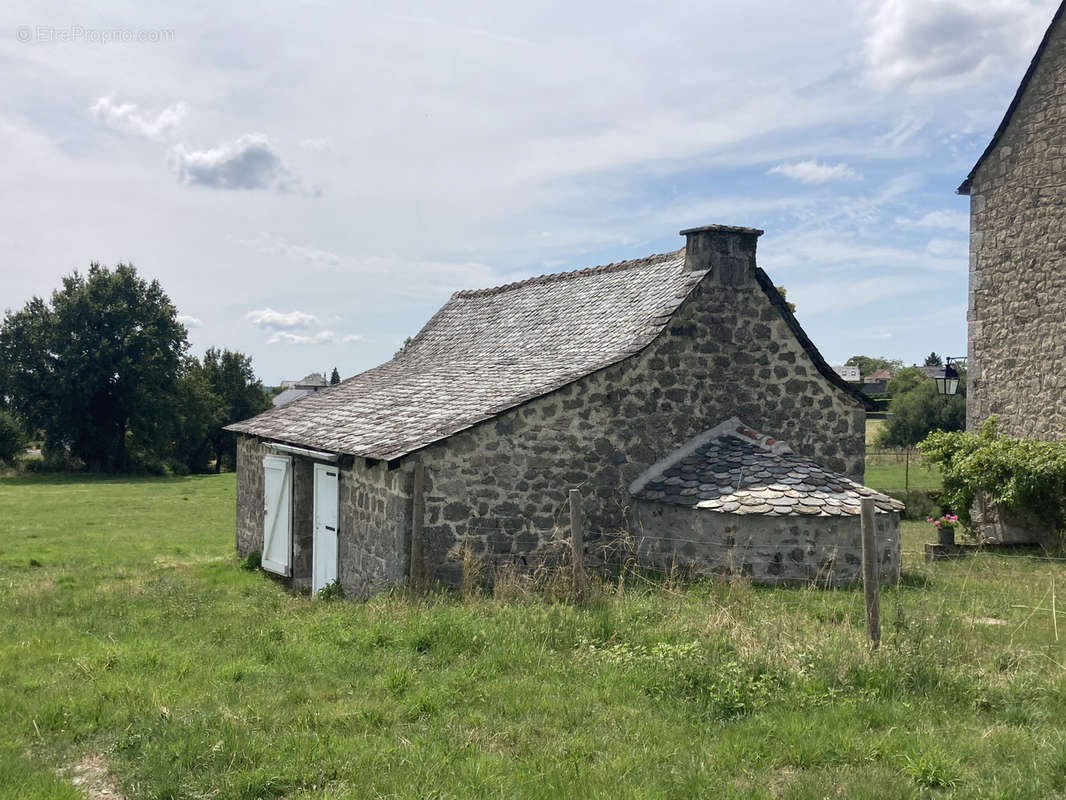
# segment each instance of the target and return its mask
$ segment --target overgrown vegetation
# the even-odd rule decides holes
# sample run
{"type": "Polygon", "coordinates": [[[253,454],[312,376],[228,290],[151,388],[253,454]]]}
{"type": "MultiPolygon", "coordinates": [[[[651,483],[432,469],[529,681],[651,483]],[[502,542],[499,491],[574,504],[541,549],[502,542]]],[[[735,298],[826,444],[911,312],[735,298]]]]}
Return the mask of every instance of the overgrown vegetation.
{"type": "Polygon", "coordinates": [[[1066,524],[1066,443],[1014,438],[996,434],[996,417],[989,417],[978,433],[959,432],[935,432],[918,446],[925,459],[939,467],[943,477],[943,496],[947,506],[957,513],[966,525],[971,525],[970,511],[979,495],[984,495],[1008,510],[1030,516],[1061,532],[1066,524]]]}
{"type": "MultiPolygon", "coordinates": [[[[596,585],[585,604],[555,603],[531,594],[518,599],[478,591],[413,598],[398,591],[361,602],[324,603],[289,592],[260,572],[240,570],[232,553],[233,475],[143,479],[42,475],[0,478],[0,784],[7,796],[36,800],[75,799],[66,767],[91,760],[104,764],[131,798],[393,798],[940,797],[1046,798],[1066,791],[1066,643],[1057,638],[1049,591],[1065,574],[1059,562],[987,554],[932,565],[908,554],[902,584],[882,590],[883,645],[877,654],[865,647],[862,592],[756,588],[742,581],[683,584],[635,574],[596,585]]],[[[929,525],[905,523],[904,549],[915,552],[929,536],[929,525]]]]}

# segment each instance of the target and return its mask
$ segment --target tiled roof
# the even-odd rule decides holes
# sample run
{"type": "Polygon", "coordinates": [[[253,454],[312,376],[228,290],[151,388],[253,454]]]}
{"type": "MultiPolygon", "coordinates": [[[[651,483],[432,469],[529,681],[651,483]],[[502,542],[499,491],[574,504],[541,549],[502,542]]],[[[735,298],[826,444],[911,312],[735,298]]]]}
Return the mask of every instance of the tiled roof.
{"type": "Polygon", "coordinates": [[[903,503],[826,469],[810,459],[797,454],[785,443],[752,430],[735,417],[695,438],[643,474],[630,488],[634,498],[734,514],[835,516],[858,515],[862,498],[873,498],[878,512],[903,511],[903,503]]]}
{"type": "Polygon", "coordinates": [[[289,388],[282,391],[271,399],[273,407],[281,407],[293,402],[307,395],[312,393],[312,390],[306,389],[289,388]]]}
{"type": "Polygon", "coordinates": [[[456,292],[407,347],[391,361],[297,401],[227,428],[273,440],[329,451],[381,459],[396,459],[634,354],[651,342],[706,272],[685,270],[683,250],[584,270],[539,277],[490,289],[456,292]]]}

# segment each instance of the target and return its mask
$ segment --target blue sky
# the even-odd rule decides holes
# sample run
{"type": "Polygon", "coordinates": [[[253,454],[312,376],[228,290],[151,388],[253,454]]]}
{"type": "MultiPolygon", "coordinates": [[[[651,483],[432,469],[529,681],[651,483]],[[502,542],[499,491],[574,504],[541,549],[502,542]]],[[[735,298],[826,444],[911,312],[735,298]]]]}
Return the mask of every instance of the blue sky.
{"type": "Polygon", "coordinates": [[[128,262],[161,281],[188,323],[194,353],[214,344],[247,352],[268,384],[337,366],[345,377],[384,361],[456,290],[677,249],[682,228],[715,222],[764,228],[758,261],[798,306],[798,318],[830,363],[860,353],[920,361],[929,351],[964,355],[968,200],[954,193],[995,130],[1057,4],[1051,0],[885,0],[878,2],[618,3],[268,3],[227,7],[149,2],[97,2],[91,12],[46,2],[5,4],[0,19],[0,171],[5,177],[0,203],[0,306],[13,308],[58,286],[61,276],[90,262],[128,262]]]}

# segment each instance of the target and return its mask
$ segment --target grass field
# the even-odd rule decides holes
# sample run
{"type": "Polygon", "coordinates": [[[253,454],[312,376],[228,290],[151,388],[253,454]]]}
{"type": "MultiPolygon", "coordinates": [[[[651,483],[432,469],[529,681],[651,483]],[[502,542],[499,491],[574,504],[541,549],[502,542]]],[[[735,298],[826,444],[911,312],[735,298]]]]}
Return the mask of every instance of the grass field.
{"type": "Polygon", "coordinates": [[[922,464],[918,451],[911,451],[909,456],[902,451],[886,451],[878,448],[876,442],[878,436],[885,424],[885,420],[869,418],[866,422],[866,444],[867,452],[864,482],[869,486],[883,490],[903,491],[907,489],[916,490],[939,489],[942,484],[939,472],[935,467],[922,464]]]}
{"type": "MultiPolygon", "coordinates": [[[[420,603],[397,593],[364,603],[315,601],[288,593],[264,574],[242,571],[232,555],[233,477],[105,479],[41,476],[0,478],[0,797],[78,798],[72,778],[121,789],[128,798],[395,798],[960,797],[1045,798],[1066,793],[1066,648],[1051,610],[1066,575],[1062,562],[985,554],[934,566],[908,555],[902,585],[882,591],[885,643],[874,655],[864,646],[862,593],[853,590],[769,589],[709,582],[683,587],[635,576],[602,587],[586,606],[433,595],[420,603]]],[[[929,526],[907,524],[904,548],[918,550],[929,526]]]]}

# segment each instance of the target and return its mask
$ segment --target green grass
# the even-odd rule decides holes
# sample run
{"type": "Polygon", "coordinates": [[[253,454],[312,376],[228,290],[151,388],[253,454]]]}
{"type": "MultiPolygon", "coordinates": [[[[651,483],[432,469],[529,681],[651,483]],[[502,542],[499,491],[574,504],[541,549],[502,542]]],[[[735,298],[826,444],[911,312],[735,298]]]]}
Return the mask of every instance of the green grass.
{"type": "Polygon", "coordinates": [[[926,466],[921,461],[920,455],[914,449],[908,454],[901,449],[882,450],[875,442],[886,421],[881,419],[866,419],[866,458],[864,483],[872,488],[891,491],[939,489],[942,485],[941,475],[935,466],[926,466]]]}
{"type": "MultiPolygon", "coordinates": [[[[233,476],[176,479],[101,479],[43,476],[0,478],[0,797],[77,798],[62,769],[89,756],[103,757],[129,798],[381,798],[968,797],[1043,798],[1066,793],[1066,641],[1057,640],[1051,612],[1051,581],[1066,578],[1062,563],[987,554],[931,566],[909,555],[902,585],[883,590],[884,646],[873,655],[865,647],[860,591],[770,590],[710,581],[680,588],[635,576],[601,587],[586,606],[435,595],[419,603],[396,592],[365,603],[316,601],[290,594],[265,574],[241,570],[232,552],[233,476]]],[[[929,525],[906,524],[904,545],[909,552],[930,538],[929,525]]]]}

